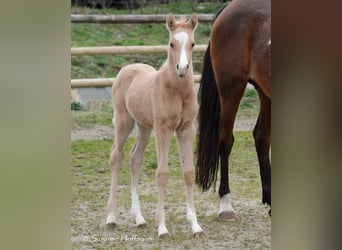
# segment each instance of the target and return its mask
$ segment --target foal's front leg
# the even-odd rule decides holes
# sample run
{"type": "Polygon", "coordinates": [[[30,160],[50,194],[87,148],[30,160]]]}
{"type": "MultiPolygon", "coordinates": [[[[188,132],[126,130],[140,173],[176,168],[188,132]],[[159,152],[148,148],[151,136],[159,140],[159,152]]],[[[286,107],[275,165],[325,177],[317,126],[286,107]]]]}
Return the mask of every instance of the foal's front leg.
{"type": "Polygon", "coordinates": [[[198,224],[194,205],[193,194],[193,188],[195,177],[195,173],[193,161],[193,148],[192,148],[194,140],[194,135],[195,135],[193,126],[189,125],[188,127],[182,130],[178,130],[177,133],[178,144],[179,148],[180,158],[183,170],[183,176],[186,189],[187,209],[187,217],[188,221],[190,221],[192,229],[193,234],[195,237],[202,236],[203,232],[202,228],[198,224]]]}
{"type": "Polygon", "coordinates": [[[173,131],[166,127],[160,127],[156,126],[155,129],[156,144],[158,163],[158,167],[156,173],[156,178],[158,190],[158,202],[156,214],[156,220],[158,224],[158,237],[161,238],[168,237],[169,235],[168,231],[165,225],[164,197],[165,189],[168,179],[169,174],[168,161],[168,154],[169,146],[173,131]]]}

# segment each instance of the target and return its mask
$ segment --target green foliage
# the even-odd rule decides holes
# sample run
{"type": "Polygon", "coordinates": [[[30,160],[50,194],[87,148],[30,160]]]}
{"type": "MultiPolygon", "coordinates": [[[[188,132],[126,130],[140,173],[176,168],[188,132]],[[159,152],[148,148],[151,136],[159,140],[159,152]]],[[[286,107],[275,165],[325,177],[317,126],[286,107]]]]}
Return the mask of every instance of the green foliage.
{"type": "Polygon", "coordinates": [[[72,100],[71,103],[71,110],[76,110],[80,111],[81,110],[85,110],[86,108],[85,104],[79,101],[72,100]]]}
{"type": "Polygon", "coordinates": [[[88,128],[93,126],[97,124],[98,125],[112,125],[113,111],[111,103],[107,102],[99,102],[93,101],[87,103],[87,108],[85,111],[84,109],[80,110],[72,110],[72,127],[75,128],[80,127],[84,127],[88,128]]]}

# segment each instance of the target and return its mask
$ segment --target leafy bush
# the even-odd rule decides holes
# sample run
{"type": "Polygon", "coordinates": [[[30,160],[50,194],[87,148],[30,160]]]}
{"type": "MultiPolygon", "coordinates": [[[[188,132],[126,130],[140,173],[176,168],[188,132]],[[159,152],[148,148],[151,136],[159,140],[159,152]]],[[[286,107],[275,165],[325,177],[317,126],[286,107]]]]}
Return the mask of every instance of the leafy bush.
{"type": "Polygon", "coordinates": [[[72,100],[71,103],[71,110],[86,110],[86,105],[83,103],[79,101],[72,100]]]}

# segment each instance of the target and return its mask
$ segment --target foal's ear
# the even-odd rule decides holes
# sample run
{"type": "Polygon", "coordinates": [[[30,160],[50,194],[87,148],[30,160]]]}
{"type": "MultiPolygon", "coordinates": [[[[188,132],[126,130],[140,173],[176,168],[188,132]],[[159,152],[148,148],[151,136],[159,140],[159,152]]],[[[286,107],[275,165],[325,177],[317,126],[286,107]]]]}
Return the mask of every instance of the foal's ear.
{"type": "Polygon", "coordinates": [[[198,22],[198,18],[196,14],[194,13],[193,13],[187,22],[187,25],[190,29],[195,30],[197,28],[198,22]]]}
{"type": "Polygon", "coordinates": [[[176,21],[173,15],[172,14],[171,12],[167,17],[166,20],[166,24],[167,28],[171,31],[175,29],[176,27],[176,21]]]}

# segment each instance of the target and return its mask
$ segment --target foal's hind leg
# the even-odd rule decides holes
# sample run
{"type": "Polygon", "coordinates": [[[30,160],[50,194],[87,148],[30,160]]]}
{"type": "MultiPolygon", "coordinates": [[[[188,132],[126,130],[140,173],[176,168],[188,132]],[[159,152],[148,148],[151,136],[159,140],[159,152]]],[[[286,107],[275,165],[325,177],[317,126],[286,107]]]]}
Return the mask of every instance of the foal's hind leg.
{"type": "Polygon", "coordinates": [[[260,101],[260,111],[256,125],[253,132],[257,154],[258,156],[260,171],[262,186],[262,202],[267,204],[271,206],[271,166],[269,157],[269,153],[271,141],[271,100],[257,87],[258,92],[260,101]]]}
{"type": "Polygon", "coordinates": [[[134,121],[132,117],[126,112],[122,113],[116,112],[115,122],[114,127],[115,125],[115,143],[114,143],[109,161],[112,170],[111,177],[111,185],[109,198],[107,204],[107,216],[106,223],[108,226],[115,227],[116,225],[116,217],[115,213],[116,205],[116,194],[118,183],[118,175],[121,164],[124,157],[124,145],[128,137],[134,126],[134,121]]]}
{"type": "Polygon", "coordinates": [[[179,148],[180,158],[182,164],[183,172],[183,176],[186,189],[187,209],[187,218],[191,224],[193,234],[195,237],[203,235],[203,230],[199,225],[197,221],[197,217],[194,204],[193,195],[193,188],[195,177],[195,173],[193,161],[193,148],[192,148],[194,140],[194,129],[191,123],[187,128],[177,131],[177,136],[179,148]]]}
{"type": "Polygon", "coordinates": [[[143,163],[143,154],[146,147],[149,141],[152,129],[145,128],[138,124],[138,136],[137,141],[132,150],[130,163],[131,175],[131,190],[132,208],[132,212],[135,217],[135,221],[138,227],[146,227],[146,221],[142,215],[141,210],[138,193],[138,182],[139,172],[141,167],[143,163]]]}

